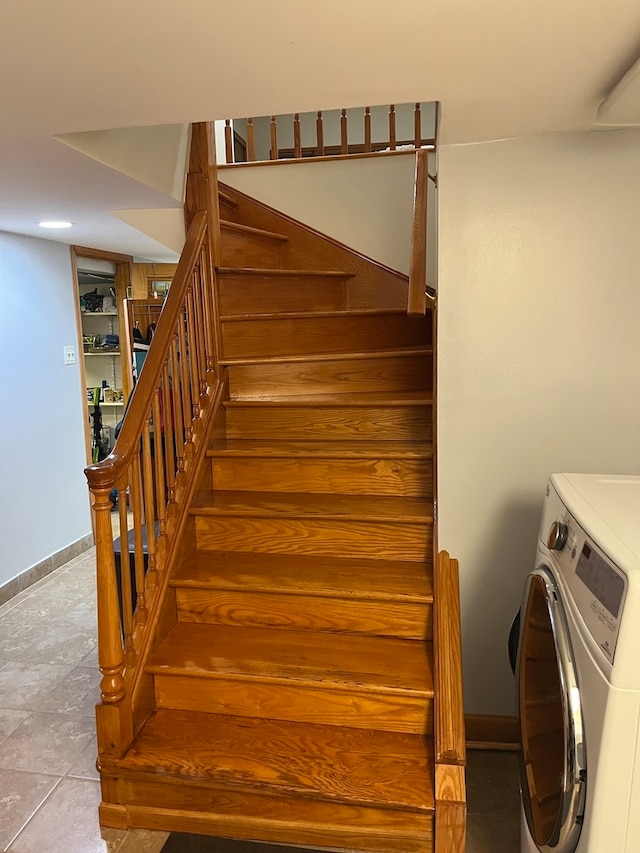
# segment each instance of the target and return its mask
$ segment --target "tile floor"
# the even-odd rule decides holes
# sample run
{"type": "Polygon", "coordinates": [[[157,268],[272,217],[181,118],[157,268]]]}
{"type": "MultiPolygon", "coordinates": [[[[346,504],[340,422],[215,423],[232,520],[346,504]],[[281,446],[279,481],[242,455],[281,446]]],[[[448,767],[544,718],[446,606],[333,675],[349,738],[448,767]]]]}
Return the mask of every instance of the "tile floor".
{"type": "MultiPolygon", "coordinates": [[[[99,672],[97,668],[94,571],[95,551],[91,548],[0,607],[0,853],[158,853],[168,836],[158,832],[98,830],[97,811],[100,798],[98,777],[95,768],[96,749],[94,711],[98,696],[99,672]]],[[[516,757],[513,753],[471,752],[469,756],[468,787],[469,812],[467,853],[519,853],[518,803],[516,757]]]]}

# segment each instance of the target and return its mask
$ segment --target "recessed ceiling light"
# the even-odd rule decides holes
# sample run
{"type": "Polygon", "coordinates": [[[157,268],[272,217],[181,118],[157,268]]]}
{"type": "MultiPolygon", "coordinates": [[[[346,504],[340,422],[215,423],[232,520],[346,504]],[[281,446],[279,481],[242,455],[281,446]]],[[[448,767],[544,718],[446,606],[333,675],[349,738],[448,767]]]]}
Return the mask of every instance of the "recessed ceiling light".
{"type": "Polygon", "coordinates": [[[42,228],[57,229],[62,229],[72,227],[73,223],[69,221],[58,221],[53,220],[49,221],[41,221],[37,224],[42,228]]]}

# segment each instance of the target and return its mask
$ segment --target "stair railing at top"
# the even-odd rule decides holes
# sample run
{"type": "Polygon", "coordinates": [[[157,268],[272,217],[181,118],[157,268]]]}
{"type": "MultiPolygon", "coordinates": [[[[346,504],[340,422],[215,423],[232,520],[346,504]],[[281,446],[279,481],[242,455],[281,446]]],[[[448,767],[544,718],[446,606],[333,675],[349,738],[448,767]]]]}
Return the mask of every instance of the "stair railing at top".
{"type": "MultiPolygon", "coordinates": [[[[217,376],[214,241],[211,232],[212,215],[206,208],[194,213],[172,284],[159,317],[155,333],[125,415],[121,431],[111,456],[85,470],[92,498],[97,566],[98,659],[102,678],[100,687],[102,704],[98,706],[99,753],[123,754],[134,734],[134,712],[132,699],[145,649],[149,646],[170,563],[194,484],[197,451],[202,444],[207,412],[214,408],[222,386],[217,376]],[[116,493],[118,513],[111,511],[116,493]]],[[[207,206],[202,186],[215,176],[215,163],[212,176],[207,166],[200,171],[195,190],[187,195],[207,206]]],[[[199,140],[195,125],[193,146],[199,140]]]]}
{"type": "Polygon", "coordinates": [[[329,122],[324,111],[294,114],[236,120],[243,130],[246,121],[245,138],[238,133],[231,119],[225,119],[225,165],[234,164],[326,157],[379,154],[411,149],[435,148],[435,131],[426,135],[423,130],[423,103],[389,105],[386,121],[382,121],[381,110],[387,111],[387,107],[329,110],[329,122]],[[283,146],[278,142],[279,130],[292,138],[292,145],[283,146]],[[332,129],[336,142],[326,143],[332,129]],[[399,126],[402,138],[398,139],[399,126]],[[265,122],[268,118],[268,129],[265,122]],[[361,110],[361,116],[356,115],[361,110]]]}

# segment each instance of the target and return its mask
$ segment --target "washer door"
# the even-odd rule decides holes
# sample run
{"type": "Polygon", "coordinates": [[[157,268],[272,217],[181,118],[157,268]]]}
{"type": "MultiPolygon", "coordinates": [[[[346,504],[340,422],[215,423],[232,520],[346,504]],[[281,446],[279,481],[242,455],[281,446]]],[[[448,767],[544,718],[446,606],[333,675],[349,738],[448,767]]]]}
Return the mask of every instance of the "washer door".
{"type": "Polygon", "coordinates": [[[521,786],[524,811],[530,834],[538,849],[550,853],[574,853],[582,827],[586,789],[586,758],[580,693],[565,613],[555,579],[547,566],[535,570],[528,578],[524,590],[521,631],[517,672],[518,701],[521,733],[521,786]]]}

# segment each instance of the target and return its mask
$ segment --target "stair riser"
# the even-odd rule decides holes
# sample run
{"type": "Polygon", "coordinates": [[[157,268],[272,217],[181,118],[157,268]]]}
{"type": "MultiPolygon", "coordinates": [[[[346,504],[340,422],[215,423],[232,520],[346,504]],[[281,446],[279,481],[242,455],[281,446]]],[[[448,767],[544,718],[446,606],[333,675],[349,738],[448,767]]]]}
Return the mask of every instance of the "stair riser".
{"type": "Polygon", "coordinates": [[[282,241],[278,241],[256,235],[248,234],[225,228],[223,224],[221,231],[221,265],[231,267],[249,267],[273,269],[282,267],[282,241]]]}
{"type": "Polygon", "coordinates": [[[305,685],[294,686],[281,683],[267,683],[257,680],[248,681],[235,679],[186,677],[177,675],[159,675],[154,675],[156,707],[175,710],[196,711],[233,716],[313,723],[382,731],[424,734],[432,727],[432,701],[424,697],[399,696],[354,690],[336,690],[305,685]]]}
{"type": "Polygon", "coordinates": [[[431,460],[381,459],[370,460],[354,459],[307,459],[239,458],[216,458],[212,460],[213,489],[229,490],[269,491],[414,496],[432,496],[432,470],[431,460]]]}
{"type": "Polygon", "coordinates": [[[368,407],[288,407],[284,405],[277,407],[228,407],[226,411],[227,434],[229,438],[259,439],[264,438],[299,439],[347,439],[416,440],[429,441],[432,437],[431,407],[422,406],[368,407]]]}
{"type": "Polygon", "coordinates": [[[229,371],[231,399],[271,399],[279,396],[342,393],[348,395],[360,392],[411,391],[430,390],[432,382],[432,361],[428,355],[410,356],[375,357],[364,359],[334,359],[326,361],[279,362],[268,364],[231,365],[229,371]]]}
{"type": "Polygon", "coordinates": [[[268,319],[257,318],[222,322],[222,350],[224,359],[298,355],[338,352],[363,352],[425,345],[429,345],[431,337],[431,324],[423,318],[411,319],[404,315],[374,315],[352,316],[346,313],[344,316],[268,319]]]}
{"type": "Polygon", "coordinates": [[[195,622],[233,626],[348,633],[414,639],[432,639],[432,609],[430,605],[411,602],[369,601],[309,596],[179,588],[177,592],[178,617],[180,621],[195,622]]]}
{"type": "Polygon", "coordinates": [[[220,274],[218,281],[218,287],[220,310],[221,316],[232,316],[263,313],[321,311],[336,311],[346,308],[346,279],[331,277],[301,277],[294,281],[290,278],[277,279],[271,276],[220,274]]]}
{"type": "Polygon", "coordinates": [[[197,548],[204,550],[222,550],[248,552],[305,554],[309,555],[404,560],[429,560],[432,541],[431,524],[424,524],[331,520],[268,518],[256,518],[196,516],[195,523],[197,548]]]}
{"type": "Polygon", "coordinates": [[[421,813],[316,800],[309,800],[251,793],[240,790],[220,790],[180,779],[164,778],[160,781],[103,775],[102,781],[111,802],[127,803],[127,807],[102,805],[100,809],[100,825],[123,829],[134,827],[171,831],[194,832],[215,836],[254,840],[258,838],[264,842],[392,853],[425,853],[433,848],[433,812],[421,813]]]}

